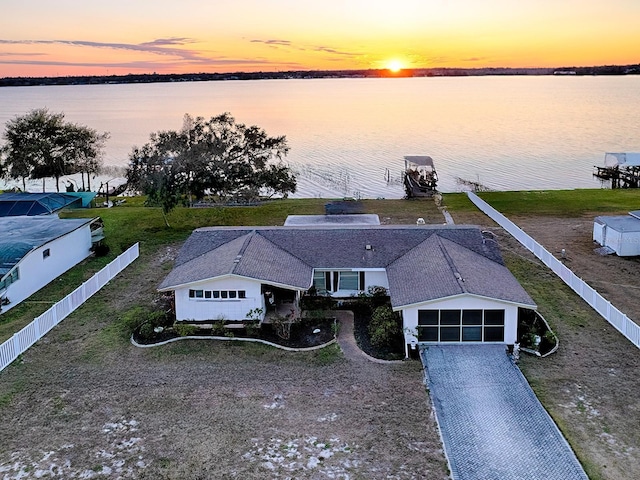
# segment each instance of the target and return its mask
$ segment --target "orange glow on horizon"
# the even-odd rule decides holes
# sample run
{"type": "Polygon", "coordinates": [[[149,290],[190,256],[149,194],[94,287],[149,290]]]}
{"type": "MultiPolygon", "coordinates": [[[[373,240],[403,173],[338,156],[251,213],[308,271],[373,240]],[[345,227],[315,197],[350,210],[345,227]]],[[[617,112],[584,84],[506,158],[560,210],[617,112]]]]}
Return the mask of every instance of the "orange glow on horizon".
{"type": "Polygon", "coordinates": [[[159,8],[150,9],[141,2],[88,3],[82,9],[74,8],[71,2],[30,1],[7,0],[3,17],[10,18],[0,34],[0,77],[19,76],[112,75],[154,73],[190,73],[271,72],[278,71],[384,69],[391,75],[403,75],[412,69],[431,68],[548,67],[638,64],[640,60],[640,33],[636,24],[640,14],[640,2],[629,0],[584,0],[576,10],[574,2],[559,3],[549,0],[522,0],[505,9],[503,0],[443,2],[405,1],[326,0],[320,3],[308,2],[238,0],[234,2],[158,1],[159,8]],[[146,18],[143,26],[131,19],[146,18]]]}

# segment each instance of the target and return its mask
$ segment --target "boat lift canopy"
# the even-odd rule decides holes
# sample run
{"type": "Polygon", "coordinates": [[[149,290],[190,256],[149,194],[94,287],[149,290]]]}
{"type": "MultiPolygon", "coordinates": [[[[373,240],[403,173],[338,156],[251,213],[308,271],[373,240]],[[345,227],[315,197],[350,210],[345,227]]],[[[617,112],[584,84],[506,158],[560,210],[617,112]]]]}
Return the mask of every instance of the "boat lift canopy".
{"type": "Polygon", "coordinates": [[[605,153],[605,167],[635,167],[640,166],[640,153],[605,153]]]}
{"type": "Polygon", "coordinates": [[[435,169],[434,165],[433,160],[430,156],[404,156],[405,164],[405,168],[412,164],[418,166],[429,166],[435,169]]]}

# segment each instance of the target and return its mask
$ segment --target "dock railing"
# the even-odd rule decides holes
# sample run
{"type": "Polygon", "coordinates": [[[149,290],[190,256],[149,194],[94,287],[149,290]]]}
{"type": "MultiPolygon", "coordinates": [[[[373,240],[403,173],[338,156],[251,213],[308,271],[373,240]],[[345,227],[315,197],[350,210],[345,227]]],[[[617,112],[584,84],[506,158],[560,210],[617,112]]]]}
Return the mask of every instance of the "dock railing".
{"type": "Polygon", "coordinates": [[[583,280],[576,275],[558,259],[510,220],[472,192],[467,192],[469,199],[484,213],[497,223],[530,251],[557,275],[576,293],[617,330],[637,347],[640,348],[640,326],[623,313],[583,280]]]}
{"type": "Polygon", "coordinates": [[[118,274],[139,257],[139,244],[136,243],[95,274],[89,279],[26,326],[0,345],[0,372],[42,337],[74,311],[118,274]]]}

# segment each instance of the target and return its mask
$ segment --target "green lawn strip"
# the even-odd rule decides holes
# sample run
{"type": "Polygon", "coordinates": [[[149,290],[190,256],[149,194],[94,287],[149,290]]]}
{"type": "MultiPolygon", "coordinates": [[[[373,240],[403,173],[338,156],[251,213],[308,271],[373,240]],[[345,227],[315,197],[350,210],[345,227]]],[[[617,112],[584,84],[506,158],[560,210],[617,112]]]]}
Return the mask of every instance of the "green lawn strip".
{"type": "MultiPolygon", "coordinates": [[[[588,213],[613,214],[623,214],[631,210],[640,208],[640,190],[634,189],[577,189],[575,190],[516,191],[506,192],[483,192],[478,195],[497,210],[507,216],[512,215],[541,215],[575,217],[588,213]]],[[[451,211],[469,211],[476,208],[468,199],[466,194],[444,194],[444,202],[451,211]]]]}

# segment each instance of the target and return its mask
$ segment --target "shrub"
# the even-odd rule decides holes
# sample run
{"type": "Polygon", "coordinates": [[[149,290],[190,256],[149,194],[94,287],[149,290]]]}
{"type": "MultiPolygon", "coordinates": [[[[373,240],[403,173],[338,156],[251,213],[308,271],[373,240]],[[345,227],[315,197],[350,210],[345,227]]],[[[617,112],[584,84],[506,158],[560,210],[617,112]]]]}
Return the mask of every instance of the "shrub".
{"type": "Polygon", "coordinates": [[[245,327],[246,335],[249,337],[255,337],[257,336],[260,329],[260,327],[259,323],[256,323],[252,322],[250,323],[245,323],[245,327]]]}
{"type": "Polygon", "coordinates": [[[154,334],[155,334],[153,325],[152,324],[147,322],[141,325],[139,330],[138,333],[141,338],[145,340],[149,340],[149,339],[153,338],[154,334]]]}
{"type": "Polygon", "coordinates": [[[224,321],[216,320],[215,319],[212,323],[212,335],[215,336],[224,336],[228,329],[227,330],[224,326],[224,321]]]}
{"type": "Polygon", "coordinates": [[[313,295],[309,294],[302,297],[300,303],[300,307],[304,310],[330,310],[334,308],[335,304],[335,300],[331,296],[325,295],[313,295]]]}
{"type": "Polygon", "coordinates": [[[177,334],[182,337],[187,336],[192,336],[196,334],[200,331],[199,327],[194,325],[186,324],[179,323],[181,324],[175,324],[174,328],[177,334]]]}
{"type": "Polygon", "coordinates": [[[373,312],[369,328],[369,332],[371,343],[377,347],[384,347],[391,346],[397,338],[402,333],[398,314],[392,311],[391,306],[384,305],[376,308],[373,312]]]}
{"type": "Polygon", "coordinates": [[[148,317],[151,312],[148,308],[139,306],[132,308],[123,313],[119,320],[118,325],[124,337],[129,338],[139,326],[147,321],[148,317]]]}

